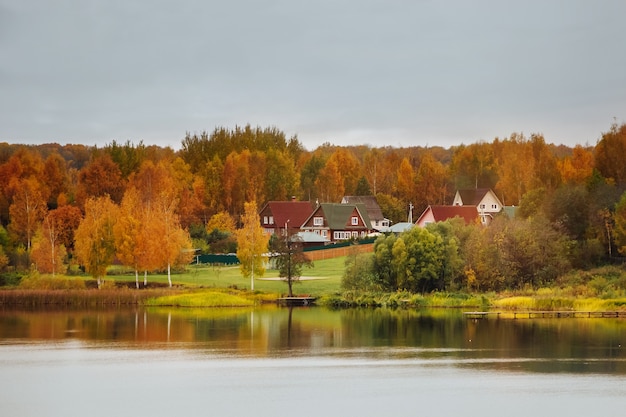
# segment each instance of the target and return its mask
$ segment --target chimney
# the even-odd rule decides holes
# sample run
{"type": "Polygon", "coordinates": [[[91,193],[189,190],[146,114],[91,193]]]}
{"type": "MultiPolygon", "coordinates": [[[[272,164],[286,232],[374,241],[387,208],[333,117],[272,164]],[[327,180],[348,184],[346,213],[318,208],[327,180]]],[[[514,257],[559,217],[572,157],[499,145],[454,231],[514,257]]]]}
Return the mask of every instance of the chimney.
{"type": "Polygon", "coordinates": [[[292,202],[295,202],[296,200],[296,196],[292,196],[291,199],[292,202]]]}

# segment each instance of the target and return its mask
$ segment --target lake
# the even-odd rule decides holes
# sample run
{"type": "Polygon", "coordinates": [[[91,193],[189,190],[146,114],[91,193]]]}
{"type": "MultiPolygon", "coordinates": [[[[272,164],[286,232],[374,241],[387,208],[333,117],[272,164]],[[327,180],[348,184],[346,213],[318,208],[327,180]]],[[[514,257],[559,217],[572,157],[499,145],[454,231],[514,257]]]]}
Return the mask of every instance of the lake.
{"type": "Polygon", "coordinates": [[[457,310],[326,309],[321,307],[291,308],[273,306],[254,309],[132,309],[78,311],[68,310],[34,311],[0,310],[0,415],[5,416],[121,416],[271,416],[291,414],[303,416],[384,416],[397,414],[447,416],[504,416],[555,415],[580,416],[621,414],[626,406],[626,320],[613,318],[467,319],[457,310]]]}

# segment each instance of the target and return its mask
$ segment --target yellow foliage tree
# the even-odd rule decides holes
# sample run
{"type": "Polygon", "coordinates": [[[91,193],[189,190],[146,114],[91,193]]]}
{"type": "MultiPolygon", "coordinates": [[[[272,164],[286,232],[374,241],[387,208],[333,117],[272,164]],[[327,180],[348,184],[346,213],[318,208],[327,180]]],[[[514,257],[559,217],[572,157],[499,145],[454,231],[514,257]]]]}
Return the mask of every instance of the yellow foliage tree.
{"type": "Polygon", "coordinates": [[[114,228],[115,244],[117,257],[124,265],[132,267],[134,269],[136,281],[136,288],[139,288],[139,265],[144,254],[142,234],[144,233],[144,221],[141,208],[139,194],[136,188],[132,186],[126,190],[120,206],[120,213],[114,228]]]}
{"type": "Polygon", "coordinates": [[[211,233],[214,229],[215,230],[230,232],[235,232],[236,228],[235,222],[228,212],[224,211],[221,211],[210,218],[206,226],[207,233],[211,233]]]}
{"type": "Polygon", "coordinates": [[[115,254],[114,226],[118,216],[119,208],[107,195],[99,197],[91,197],[85,203],[85,216],[78,227],[75,234],[75,254],[77,259],[85,268],[87,272],[97,279],[99,289],[104,275],[105,277],[107,268],[111,263],[115,254]]]}
{"type": "Polygon", "coordinates": [[[256,202],[252,201],[244,203],[244,213],[242,217],[242,227],[236,231],[237,243],[238,247],[237,252],[237,256],[240,262],[240,268],[243,275],[251,278],[251,290],[254,290],[254,275],[263,276],[265,271],[265,264],[266,254],[268,250],[269,237],[262,228],[257,210],[256,202]]]}

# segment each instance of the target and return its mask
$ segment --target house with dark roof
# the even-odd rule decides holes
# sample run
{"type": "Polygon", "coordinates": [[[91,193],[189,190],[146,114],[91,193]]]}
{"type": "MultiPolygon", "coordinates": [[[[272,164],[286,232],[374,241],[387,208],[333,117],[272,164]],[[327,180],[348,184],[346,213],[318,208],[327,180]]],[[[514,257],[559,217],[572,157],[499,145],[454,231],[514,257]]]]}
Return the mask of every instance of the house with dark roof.
{"type": "Polygon", "coordinates": [[[302,231],[315,233],[323,237],[326,242],[335,242],[366,237],[373,229],[364,204],[347,204],[323,203],[318,205],[301,226],[302,231]]]}
{"type": "Polygon", "coordinates": [[[342,199],[341,204],[364,204],[373,229],[380,231],[386,230],[390,225],[390,220],[385,218],[375,196],[344,196],[342,199]]]}
{"type": "Polygon", "coordinates": [[[457,190],[453,202],[453,206],[472,206],[477,209],[482,223],[484,224],[488,224],[492,221],[494,216],[502,211],[503,205],[496,195],[491,189],[483,188],[475,189],[457,190]]]}
{"type": "Polygon", "coordinates": [[[479,213],[475,206],[462,206],[432,205],[427,207],[417,220],[415,224],[420,227],[424,227],[431,223],[440,222],[457,217],[458,217],[464,220],[466,224],[477,223],[479,222],[479,213]]]}
{"type": "Polygon", "coordinates": [[[294,197],[291,201],[271,201],[266,203],[262,208],[259,213],[261,224],[267,234],[285,235],[287,233],[291,235],[299,232],[302,225],[313,211],[313,207],[311,203],[307,201],[296,201],[294,197]]]}

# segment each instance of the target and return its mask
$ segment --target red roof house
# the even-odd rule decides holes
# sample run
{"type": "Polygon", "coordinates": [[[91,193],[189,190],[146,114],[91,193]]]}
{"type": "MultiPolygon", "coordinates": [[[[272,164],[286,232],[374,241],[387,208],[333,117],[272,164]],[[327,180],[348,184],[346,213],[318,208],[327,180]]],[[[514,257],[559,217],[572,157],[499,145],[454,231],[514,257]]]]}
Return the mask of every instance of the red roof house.
{"type": "Polygon", "coordinates": [[[261,224],[267,234],[277,234],[284,235],[287,230],[290,235],[299,232],[302,225],[313,212],[313,207],[309,201],[297,201],[293,199],[290,201],[271,201],[265,204],[259,213],[261,224]]]}
{"type": "Polygon", "coordinates": [[[477,223],[479,222],[479,214],[477,208],[474,206],[454,206],[435,205],[431,206],[428,206],[415,223],[417,226],[424,227],[430,223],[439,222],[458,217],[462,218],[466,224],[477,223]]]}

